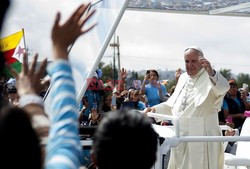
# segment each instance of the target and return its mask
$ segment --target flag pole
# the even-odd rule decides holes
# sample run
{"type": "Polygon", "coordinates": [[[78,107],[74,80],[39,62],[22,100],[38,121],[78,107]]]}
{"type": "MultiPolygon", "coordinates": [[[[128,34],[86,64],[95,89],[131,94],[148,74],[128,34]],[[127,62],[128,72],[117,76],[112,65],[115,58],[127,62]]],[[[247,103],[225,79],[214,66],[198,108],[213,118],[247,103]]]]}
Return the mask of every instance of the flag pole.
{"type": "Polygon", "coordinates": [[[22,28],[23,35],[23,39],[24,43],[25,52],[28,53],[26,45],[25,37],[24,28],[22,28]]]}

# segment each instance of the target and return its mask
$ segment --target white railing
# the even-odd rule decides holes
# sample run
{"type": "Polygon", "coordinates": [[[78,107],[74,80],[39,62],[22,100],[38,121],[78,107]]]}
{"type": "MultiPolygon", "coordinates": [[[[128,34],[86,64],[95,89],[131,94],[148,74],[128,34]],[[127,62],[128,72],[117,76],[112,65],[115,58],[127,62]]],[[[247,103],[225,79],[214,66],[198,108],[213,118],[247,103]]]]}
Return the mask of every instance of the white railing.
{"type": "MultiPolygon", "coordinates": [[[[170,128],[174,128],[175,133],[175,137],[177,137],[180,143],[181,142],[213,142],[236,141],[250,141],[250,136],[181,136],[180,138],[180,127],[178,118],[176,118],[173,116],[160,114],[156,113],[151,113],[151,112],[147,114],[150,118],[151,117],[163,120],[171,120],[173,123],[174,125],[175,126],[170,128]]],[[[228,130],[233,129],[229,126],[225,125],[220,125],[221,130],[228,130]]]]}
{"type": "MultiPolygon", "coordinates": [[[[162,160],[162,155],[166,153],[170,150],[171,147],[175,147],[178,146],[179,143],[184,142],[226,142],[243,141],[247,142],[250,141],[250,136],[180,136],[180,130],[179,119],[174,117],[175,116],[164,115],[150,112],[150,113],[146,114],[150,117],[151,117],[163,120],[169,120],[173,122],[174,126],[169,127],[173,129],[174,129],[175,135],[176,136],[164,137],[166,139],[162,144],[160,147],[160,151],[159,149],[157,157],[158,158],[155,164],[156,167],[162,168],[162,163],[161,158],[162,160]]],[[[228,130],[232,129],[232,128],[226,125],[220,125],[221,130],[228,130]]]]}

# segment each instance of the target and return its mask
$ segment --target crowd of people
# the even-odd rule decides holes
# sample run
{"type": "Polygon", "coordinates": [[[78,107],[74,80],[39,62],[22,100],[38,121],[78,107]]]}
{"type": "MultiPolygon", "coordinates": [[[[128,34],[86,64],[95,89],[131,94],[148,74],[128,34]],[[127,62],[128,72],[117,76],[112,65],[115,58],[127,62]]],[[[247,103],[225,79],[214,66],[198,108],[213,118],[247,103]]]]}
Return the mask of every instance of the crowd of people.
{"type": "MultiPolygon", "coordinates": [[[[43,61],[40,67],[36,69],[38,55],[33,56],[33,61],[29,67],[26,53],[24,54],[22,66],[22,71],[18,73],[10,67],[8,67],[15,80],[11,80],[2,86],[1,97],[0,130],[1,139],[0,140],[0,167],[12,169],[21,168],[35,169],[50,168],[79,169],[82,163],[83,158],[82,147],[79,135],[79,119],[78,104],[76,100],[76,93],[72,74],[72,70],[68,56],[68,47],[80,36],[91,30],[95,25],[86,28],[85,24],[92,16],[96,10],[88,10],[90,4],[81,4],[63,24],[60,23],[61,17],[58,12],[51,33],[54,62],[46,69],[51,77],[50,82],[52,86],[50,90],[52,97],[51,108],[49,116],[45,111],[41,93],[44,93],[44,88],[46,88],[48,81],[41,80],[47,65],[47,59],[43,61]],[[7,95],[3,92],[4,88],[8,92],[7,95]]],[[[110,112],[102,121],[99,128],[95,131],[93,146],[93,161],[96,168],[105,169],[119,168],[146,169],[150,169],[153,165],[156,158],[156,152],[158,141],[158,135],[154,130],[148,118],[142,114],[134,111],[130,111],[124,110],[110,112]],[[135,139],[127,136],[132,134],[139,142],[124,146],[123,152],[118,156],[120,143],[132,143],[135,139]],[[128,158],[126,152],[130,151],[129,146],[136,152],[128,158]],[[134,162],[132,166],[123,160],[130,158],[134,162]],[[142,151],[143,153],[143,158],[135,159],[142,151]],[[109,145],[117,147],[110,150],[109,145]],[[143,140],[143,145],[140,141],[143,140]]],[[[94,96],[92,100],[91,115],[92,122],[95,121],[93,108],[96,108],[97,97],[94,96]]],[[[6,6],[1,6],[1,12],[6,10],[9,4],[9,0],[4,0],[6,6]]],[[[108,103],[110,97],[106,96],[106,111],[111,109],[108,103]]],[[[3,20],[5,12],[0,14],[3,20]]],[[[4,58],[0,63],[4,66],[4,58]]],[[[93,91],[88,94],[93,96],[93,91]]],[[[2,52],[1,57],[3,58],[2,52]]]]}
{"type": "Polygon", "coordinates": [[[104,116],[111,110],[135,109],[143,111],[147,107],[156,105],[165,101],[171,96],[167,93],[166,86],[160,83],[159,78],[158,72],[152,69],[148,71],[141,86],[139,85],[135,86],[125,87],[127,74],[126,69],[122,68],[120,75],[121,78],[116,86],[111,85],[111,83],[107,83],[103,84],[100,76],[96,72],[91,80],[90,79],[89,86],[81,102],[79,108],[80,114],[79,121],[81,125],[97,125],[104,116]]]}
{"type": "MultiPolygon", "coordinates": [[[[185,49],[184,54],[186,73],[182,73],[179,68],[176,72],[176,84],[168,94],[165,84],[159,82],[160,77],[157,71],[153,69],[148,70],[141,85],[133,86],[128,88],[124,86],[127,75],[125,68],[121,70],[119,83],[115,87],[108,83],[103,84],[101,80],[101,70],[97,70],[89,82],[89,85],[79,105],[76,100],[76,93],[72,76],[72,70],[68,57],[68,47],[79,37],[91,30],[95,25],[90,26],[86,28],[85,24],[94,14],[96,10],[87,10],[90,4],[81,4],[64,23],[60,24],[61,16],[58,12],[51,33],[54,62],[46,69],[51,77],[49,81],[44,79],[43,75],[48,63],[45,58],[40,67],[36,69],[38,54],[34,56],[30,67],[27,61],[27,54],[24,54],[21,74],[9,67],[14,78],[5,79],[1,75],[0,98],[0,133],[1,137],[0,142],[0,164],[1,168],[54,168],[77,169],[83,164],[83,154],[79,134],[79,126],[97,126],[93,139],[92,154],[92,161],[94,168],[105,169],[119,168],[124,169],[130,168],[135,169],[150,169],[155,162],[158,142],[158,135],[150,124],[166,125],[159,121],[147,117],[147,112],[153,112],[172,115],[179,118],[181,135],[186,136],[192,135],[211,136],[217,136],[222,134],[218,124],[226,124],[240,131],[245,119],[244,112],[250,109],[250,103],[247,89],[239,89],[234,78],[228,81],[218,72],[212,69],[210,62],[205,58],[202,50],[195,46],[185,49]],[[50,91],[53,98],[51,104],[52,109],[49,115],[45,112],[43,98],[50,82],[52,87],[50,91]]],[[[212,143],[183,143],[172,149],[168,169],[174,169],[179,168],[184,169],[193,168],[213,169],[215,168],[222,169],[224,164],[223,157],[223,149],[220,142],[212,143]]],[[[4,0],[6,6],[1,6],[1,26],[9,1],[4,0]]],[[[1,66],[5,61],[1,59],[1,66]]],[[[0,58],[3,58],[2,52],[0,58]]]]}

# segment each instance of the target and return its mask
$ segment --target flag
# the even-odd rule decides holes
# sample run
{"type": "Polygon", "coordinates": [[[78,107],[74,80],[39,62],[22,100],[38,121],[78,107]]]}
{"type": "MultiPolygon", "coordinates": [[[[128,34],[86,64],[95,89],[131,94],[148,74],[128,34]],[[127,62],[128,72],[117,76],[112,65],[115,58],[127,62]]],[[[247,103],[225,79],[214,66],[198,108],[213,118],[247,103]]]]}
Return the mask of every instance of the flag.
{"type": "MultiPolygon", "coordinates": [[[[18,72],[21,72],[21,60],[23,56],[23,54],[25,50],[24,44],[24,42],[22,46],[21,41],[23,39],[24,35],[24,31],[22,30],[20,31],[15,33],[4,38],[0,39],[0,50],[3,54],[5,61],[6,64],[9,65],[18,72]]],[[[4,76],[6,76],[8,78],[13,77],[7,68],[4,68],[4,76]]]]}

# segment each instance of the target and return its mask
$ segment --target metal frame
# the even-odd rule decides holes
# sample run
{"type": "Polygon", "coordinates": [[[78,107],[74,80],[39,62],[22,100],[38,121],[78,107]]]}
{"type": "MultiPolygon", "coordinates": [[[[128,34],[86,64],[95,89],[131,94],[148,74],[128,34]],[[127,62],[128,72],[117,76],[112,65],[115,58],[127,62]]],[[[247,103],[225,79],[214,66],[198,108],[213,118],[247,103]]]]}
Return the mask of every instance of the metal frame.
{"type": "MultiPolygon", "coordinates": [[[[159,166],[159,168],[163,168],[162,164],[163,154],[169,151],[171,147],[177,147],[179,143],[184,142],[225,142],[244,141],[250,141],[250,136],[180,136],[180,131],[179,120],[173,116],[165,115],[154,113],[149,113],[146,115],[150,116],[148,117],[159,118],[163,120],[169,120],[173,121],[174,127],[175,136],[167,138],[165,138],[169,140],[168,141],[164,141],[157,153],[157,160],[155,166],[159,166]]],[[[229,126],[223,125],[222,124],[221,129],[224,130],[231,129],[229,126]]]]}

